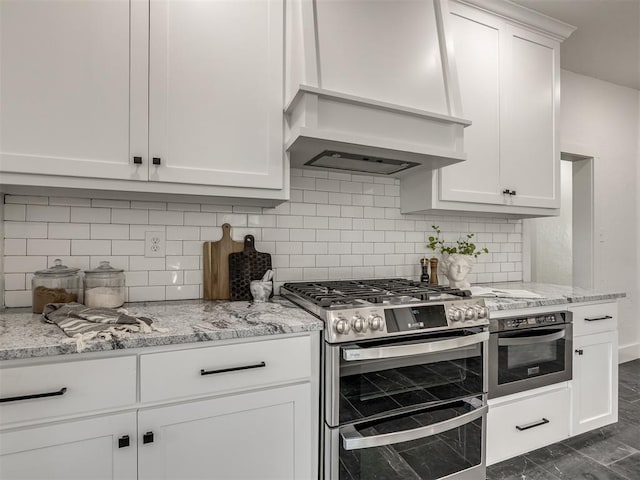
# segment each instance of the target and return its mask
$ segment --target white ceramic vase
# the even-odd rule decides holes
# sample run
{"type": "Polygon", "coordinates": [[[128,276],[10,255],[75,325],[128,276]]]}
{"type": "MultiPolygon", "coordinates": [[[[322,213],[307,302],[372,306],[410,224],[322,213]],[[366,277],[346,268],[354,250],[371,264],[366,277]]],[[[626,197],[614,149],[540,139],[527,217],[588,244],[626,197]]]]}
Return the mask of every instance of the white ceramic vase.
{"type": "Polygon", "coordinates": [[[471,271],[475,261],[474,257],[469,255],[455,254],[445,254],[440,262],[441,272],[449,281],[449,286],[456,288],[465,289],[471,286],[470,282],[467,280],[467,276],[471,271]]]}

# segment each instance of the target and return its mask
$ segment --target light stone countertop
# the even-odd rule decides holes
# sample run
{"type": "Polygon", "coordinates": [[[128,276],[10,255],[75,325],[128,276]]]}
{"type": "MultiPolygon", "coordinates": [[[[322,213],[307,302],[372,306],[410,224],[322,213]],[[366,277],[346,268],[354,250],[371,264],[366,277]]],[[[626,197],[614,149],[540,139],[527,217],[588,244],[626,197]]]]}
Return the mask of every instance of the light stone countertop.
{"type": "Polygon", "coordinates": [[[492,288],[510,290],[526,290],[540,295],[545,298],[533,299],[503,298],[485,298],[485,305],[492,311],[516,310],[521,309],[586,302],[614,300],[626,297],[626,293],[622,292],[602,292],[593,290],[589,290],[577,287],[537,283],[503,282],[504,283],[480,284],[477,286],[492,288]]]}
{"type": "MultiPolygon", "coordinates": [[[[271,302],[265,303],[193,300],[185,301],[131,303],[124,306],[131,313],[153,318],[155,326],[169,330],[167,332],[133,333],[126,338],[107,340],[88,340],[85,352],[92,352],[189,343],[315,331],[323,330],[323,322],[281,297],[274,297],[271,302]]],[[[41,314],[32,314],[30,308],[13,308],[0,311],[0,360],[8,360],[78,353],[75,341],[66,336],[58,326],[43,322],[41,314]]]]}
{"type": "MultiPolygon", "coordinates": [[[[207,301],[200,300],[132,303],[124,305],[130,313],[153,318],[156,326],[168,329],[168,332],[135,333],[123,338],[108,340],[89,340],[85,352],[93,352],[243,338],[323,330],[323,322],[285,299],[277,296],[267,303],[257,304],[250,302],[207,301]]],[[[0,361],[78,353],[75,341],[69,338],[55,325],[43,322],[40,314],[32,314],[30,308],[8,308],[0,311],[0,361]]],[[[487,287],[530,291],[542,295],[543,299],[484,298],[489,311],[516,310],[543,306],[566,305],[571,303],[613,300],[627,296],[621,292],[605,293],[568,286],[543,284],[506,282],[480,285],[487,287]]]]}

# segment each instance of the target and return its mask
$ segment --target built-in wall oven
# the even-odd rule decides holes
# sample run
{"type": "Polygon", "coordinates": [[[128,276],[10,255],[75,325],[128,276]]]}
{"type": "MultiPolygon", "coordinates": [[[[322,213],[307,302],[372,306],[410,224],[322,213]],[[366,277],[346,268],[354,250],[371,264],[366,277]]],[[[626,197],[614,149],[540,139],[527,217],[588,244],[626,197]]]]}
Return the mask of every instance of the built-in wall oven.
{"type": "MultiPolygon", "coordinates": [[[[396,280],[374,280],[364,285],[347,282],[320,282],[316,284],[285,284],[280,292],[325,320],[323,359],[323,450],[321,454],[322,477],[326,480],[435,480],[439,479],[476,480],[485,478],[485,441],[487,402],[488,311],[483,300],[431,292],[432,297],[404,291],[394,296],[388,294],[396,280]],[[346,305],[343,296],[352,286],[359,298],[346,305]],[[319,291],[316,304],[307,302],[307,289],[319,291]],[[327,296],[339,297],[338,303],[320,307],[327,296]],[[379,299],[371,290],[384,290],[379,299]]],[[[416,284],[416,290],[424,290],[423,286],[416,284]]]]}
{"type": "Polygon", "coordinates": [[[492,318],[490,323],[489,380],[489,398],[493,398],[570,380],[572,376],[572,335],[571,312],[559,311],[534,315],[500,318],[492,318]]]}

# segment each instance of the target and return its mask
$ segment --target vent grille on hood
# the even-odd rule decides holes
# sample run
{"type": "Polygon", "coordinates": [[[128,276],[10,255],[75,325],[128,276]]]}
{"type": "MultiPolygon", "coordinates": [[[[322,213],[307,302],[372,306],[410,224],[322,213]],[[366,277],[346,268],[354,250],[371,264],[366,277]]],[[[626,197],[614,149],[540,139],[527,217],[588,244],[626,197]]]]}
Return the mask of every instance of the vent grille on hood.
{"type": "Polygon", "coordinates": [[[388,175],[396,173],[419,165],[419,163],[402,161],[385,158],[367,156],[343,152],[329,151],[324,152],[305,163],[305,165],[324,168],[353,171],[372,174],[388,175]]]}

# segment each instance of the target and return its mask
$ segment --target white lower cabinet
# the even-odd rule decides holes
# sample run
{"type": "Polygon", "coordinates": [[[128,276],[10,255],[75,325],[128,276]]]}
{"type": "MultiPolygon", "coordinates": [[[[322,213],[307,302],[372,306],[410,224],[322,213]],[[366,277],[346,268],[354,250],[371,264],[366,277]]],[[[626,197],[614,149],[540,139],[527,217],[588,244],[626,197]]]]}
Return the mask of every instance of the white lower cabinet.
{"type": "Polygon", "coordinates": [[[575,435],[616,422],[618,418],[618,345],[617,320],[617,305],[613,303],[586,306],[572,307],[574,327],[574,343],[571,434],[575,435]]]}
{"type": "Polygon", "coordinates": [[[565,381],[552,387],[545,387],[524,395],[516,394],[489,401],[489,410],[487,420],[487,466],[564,439],[569,436],[570,401],[570,391],[565,381]]]}
{"type": "Polygon", "coordinates": [[[136,412],[101,416],[100,417],[41,426],[31,427],[7,431],[0,434],[0,477],[4,480],[29,480],[36,479],[59,480],[135,480],[137,475],[136,426],[136,412]]]}
{"type": "Polygon", "coordinates": [[[207,479],[244,479],[267,480],[308,479],[312,477],[311,460],[311,438],[309,427],[311,420],[311,400],[309,383],[298,385],[164,407],[140,410],[138,418],[138,425],[141,438],[146,438],[148,443],[141,442],[139,449],[139,480],[153,480],[161,478],[168,480],[207,479]]]}
{"type": "Polygon", "coordinates": [[[319,335],[314,332],[308,335],[226,342],[212,346],[170,350],[166,348],[149,349],[138,355],[58,362],[28,361],[0,362],[0,473],[1,480],[65,479],[90,480],[171,480],[208,479],[231,480],[301,480],[317,478],[318,420],[319,335]],[[151,388],[163,380],[165,395],[151,388]],[[107,387],[103,388],[91,381],[98,377],[107,387]],[[174,368],[169,367],[167,361],[175,362],[174,368]]]}

